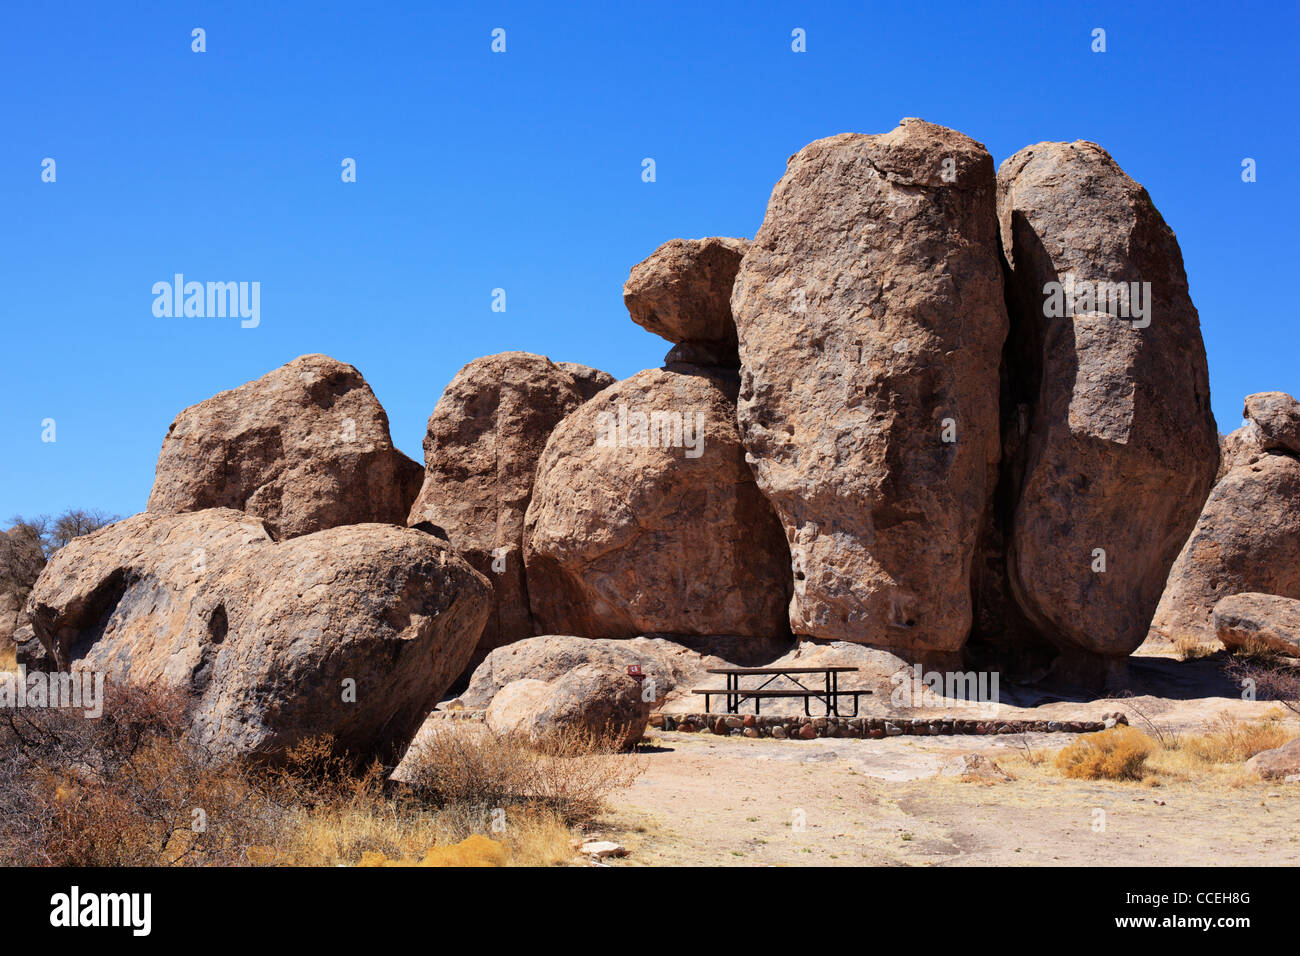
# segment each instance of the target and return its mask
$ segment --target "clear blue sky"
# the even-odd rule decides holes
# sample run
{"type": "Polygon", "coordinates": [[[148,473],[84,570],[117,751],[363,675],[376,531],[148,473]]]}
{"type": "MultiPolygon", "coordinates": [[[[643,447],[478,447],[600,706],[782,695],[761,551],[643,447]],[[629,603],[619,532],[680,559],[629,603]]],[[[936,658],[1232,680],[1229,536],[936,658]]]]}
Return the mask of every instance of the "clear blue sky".
{"type": "Polygon", "coordinates": [[[476,356],[518,348],[597,366],[621,377],[659,364],[668,346],[627,319],[620,290],[630,267],[670,237],[753,236],[788,156],[813,139],[846,131],[884,133],[907,115],[958,128],[986,144],[997,161],[1040,140],[1097,140],[1147,189],[1180,239],[1209,354],[1214,410],[1223,431],[1237,426],[1244,394],[1276,388],[1300,395],[1300,340],[1296,307],[1299,17],[1296,3],[1077,4],[875,3],[272,3],[8,4],[0,22],[0,250],[5,381],[0,419],[0,518],[86,506],[129,514],[144,508],[162,436],[178,410],[308,352],[324,352],[360,368],[389,412],[396,444],[419,461],[426,418],[455,370],[476,356]],[[261,282],[261,327],[243,330],[236,319],[155,319],[151,286],[179,271],[192,279],[261,282]],[[342,158],[357,159],[358,182],[341,183],[342,158]],[[1258,182],[1241,182],[1242,158],[1258,160],[1258,182]],[[207,53],[191,53],[192,28],[206,29],[207,53]],[[1107,30],[1107,53],[1090,52],[1093,28],[1107,30]],[[657,183],[641,182],[642,158],[657,160],[657,183]],[[507,289],[507,313],[490,311],[494,287],[507,289]],[[494,27],[507,30],[504,56],[489,50],[494,27]],[[807,30],[807,53],[790,51],[793,28],[807,30]],[[57,182],[41,183],[43,158],[56,159],[57,182]],[[57,420],[57,442],[40,441],[44,418],[57,420]]]}

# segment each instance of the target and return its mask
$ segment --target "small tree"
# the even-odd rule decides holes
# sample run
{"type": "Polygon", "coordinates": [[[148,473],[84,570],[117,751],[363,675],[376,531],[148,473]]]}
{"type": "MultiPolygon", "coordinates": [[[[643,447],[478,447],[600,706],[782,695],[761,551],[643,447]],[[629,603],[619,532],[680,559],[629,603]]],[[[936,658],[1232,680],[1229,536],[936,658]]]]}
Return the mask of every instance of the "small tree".
{"type": "Polygon", "coordinates": [[[97,509],[68,509],[53,519],[47,515],[40,515],[30,518],[15,516],[12,520],[11,535],[15,530],[22,529],[22,533],[33,535],[39,542],[41,550],[47,560],[59,549],[75,538],[86,534],[119,520],[119,516],[97,509]]]}

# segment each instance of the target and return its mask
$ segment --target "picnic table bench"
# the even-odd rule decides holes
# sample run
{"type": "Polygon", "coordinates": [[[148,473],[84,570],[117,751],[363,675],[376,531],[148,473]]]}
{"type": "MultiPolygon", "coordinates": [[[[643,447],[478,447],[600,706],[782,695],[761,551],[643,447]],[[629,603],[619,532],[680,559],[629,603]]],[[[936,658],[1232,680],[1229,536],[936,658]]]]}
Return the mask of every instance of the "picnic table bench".
{"type": "Polygon", "coordinates": [[[731,667],[707,669],[707,673],[725,675],[726,688],[693,688],[692,693],[705,695],[705,711],[709,712],[711,696],[725,695],[728,714],[739,713],[739,705],[746,700],[754,700],[755,714],[761,713],[761,699],[803,698],[806,715],[811,716],[810,701],[816,698],[824,703],[827,715],[856,717],[858,713],[859,696],[872,694],[870,689],[839,690],[838,674],[859,670],[851,666],[815,666],[811,667],[731,667]],[[805,686],[796,675],[808,675],[821,673],[824,677],[824,687],[820,689],[805,686]],[[747,676],[768,676],[767,680],[755,687],[745,688],[740,686],[740,678],[747,676]],[[838,705],[840,697],[853,697],[853,714],[841,715],[838,705]],[[772,683],[782,677],[795,683],[799,690],[768,688],[772,683]]]}

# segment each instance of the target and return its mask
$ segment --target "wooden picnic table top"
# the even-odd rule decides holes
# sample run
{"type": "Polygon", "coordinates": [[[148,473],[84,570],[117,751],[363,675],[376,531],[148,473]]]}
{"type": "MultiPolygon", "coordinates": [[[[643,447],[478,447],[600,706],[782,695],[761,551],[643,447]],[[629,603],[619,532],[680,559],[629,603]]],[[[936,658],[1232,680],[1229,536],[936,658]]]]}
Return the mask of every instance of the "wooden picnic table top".
{"type": "Polygon", "coordinates": [[[792,674],[829,673],[834,672],[838,673],[858,671],[858,667],[846,666],[815,666],[813,667],[760,667],[756,668],[734,667],[707,669],[706,673],[730,675],[769,675],[792,674]]]}

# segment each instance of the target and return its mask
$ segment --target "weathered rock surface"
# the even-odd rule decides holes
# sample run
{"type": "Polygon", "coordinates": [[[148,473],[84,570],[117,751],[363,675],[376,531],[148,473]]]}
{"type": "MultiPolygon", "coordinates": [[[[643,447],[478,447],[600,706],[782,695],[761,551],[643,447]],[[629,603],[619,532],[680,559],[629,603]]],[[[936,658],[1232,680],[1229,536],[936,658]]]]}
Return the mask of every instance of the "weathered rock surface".
{"type": "Polygon", "coordinates": [[[1255,444],[1261,451],[1285,453],[1300,455],[1300,402],[1288,394],[1281,392],[1266,392],[1249,395],[1245,400],[1243,414],[1248,423],[1255,444]]]}
{"type": "Polygon", "coordinates": [[[736,327],[732,317],[730,299],[738,267],[750,243],[744,238],[708,238],[694,240],[674,239],[662,245],[645,260],[633,267],[623,290],[624,301],[634,322],[676,345],[665,361],[669,365],[676,361],[735,368],[738,364],[736,327]]]}
{"type": "Polygon", "coordinates": [[[1171,569],[1151,625],[1150,642],[1154,645],[1173,643],[1180,639],[1211,643],[1217,638],[1212,612],[1222,598],[1250,591],[1300,600],[1300,460],[1287,454],[1261,453],[1233,466],[1213,489],[1194,528],[1171,569]]]}
{"type": "Polygon", "coordinates": [[[224,756],[270,756],[306,737],[333,734],[339,747],[357,756],[398,754],[469,659],[489,610],[490,586],[442,540],[417,530],[381,524],[363,524],[330,529],[276,543],[257,518],[227,508],[172,515],[140,514],[70,542],[52,558],[26,604],[37,635],[62,669],[101,671],[111,681],[176,686],[194,699],[191,738],[224,756]]]}
{"type": "Polygon", "coordinates": [[[796,569],[789,623],[796,634],[902,649],[916,655],[956,652],[971,628],[971,571],[976,539],[993,494],[998,457],[998,366],[1008,328],[998,247],[993,161],[986,148],[958,132],[909,118],[891,133],[877,136],[846,134],[816,141],[793,156],[769,203],[765,220],[741,264],[732,296],[743,373],[738,415],[756,478],[785,527],[796,569]]]}
{"type": "Polygon", "coordinates": [[[495,647],[534,635],[522,550],[524,519],[532,494],[536,466],[551,432],[562,419],[614,379],[606,373],[568,363],[559,366],[545,357],[519,351],[478,358],[461,369],[444,391],[430,418],[424,443],[426,463],[424,483],[407,519],[412,526],[426,521],[443,529],[454,547],[494,585],[495,600],[471,666],[495,647]]]}
{"type": "Polygon", "coordinates": [[[17,525],[0,533],[0,650],[15,644],[15,632],[28,622],[22,609],[29,591],[46,562],[38,535],[27,526],[17,525]]]}
{"type": "MultiPolygon", "coordinates": [[[[625,673],[630,666],[639,666],[646,681],[652,686],[656,706],[703,680],[712,680],[703,673],[708,668],[738,664],[742,666],[763,666],[788,650],[789,641],[772,642],[769,654],[735,660],[731,648],[697,649],[666,639],[641,636],[628,640],[598,639],[559,635],[544,635],[516,642],[493,651],[475,670],[461,699],[466,708],[486,708],[505,685],[532,679],[551,681],[580,666],[590,664],[625,673]]],[[[743,639],[746,644],[754,644],[753,638],[743,639]]]]}
{"type": "Polygon", "coordinates": [[[1286,655],[1300,657],[1300,600],[1260,593],[1240,593],[1223,598],[1215,604],[1212,615],[1216,636],[1227,649],[1235,649],[1251,645],[1264,646],[1286,655]]]}
{"type": "Polygon", "coordinates": [[[262,519],[275,538],[291,537],[341,525],[371,522],[403,524],[422,480],[422,469],[392,445],[387,415],[357,369],[321,354],[305,355],[257,379],[183,410],[172,423],[162,446],[147,511],[158,513],[185,512],[217,507],[234,508],[262,519]]]}
{"type": "Polygon", "coordinates": [[[790,567],[783,536],[746,463],[734,418],[736,382],[724,373],[689,365],[642,372],[609,388],[568,416],[552,433],[538,465],[532,499],[526,515],[524,541],[529,600],[537,632],[627,639],[642,634],[725,634],[768,638],[785,634],[790,567]]]}
{"type": "Polygon", "coordinates": [[[1008,295],[1012,317],[1010,354],[1017,394],[1012,412],[1022,422],[1024,459],[1007,554],[1010,585],[1024,613],[1042,634],[1066,651],[1117,658],[1130,654],[1145,636],[1171,564],[1195,522],[1216,473],[1219,452],[1198,315],[1190,299],[1179,246],[1143,188],[1128,177],[1104,150],[1092,143],[1042,143],[1022,150],[1003,163],[998,175],[998,215],[1009,272],[1008,295]]]}
{"type": "Polygon", "coordinates": [[[497,733],[523,733],[534,739],[540,739],[552,733],[575,729],[607,739],[620,749],[627,749],[642,738],[648,721],[651,703],[643,698],[641,685],[623,671],[596,664],[584,664],[549,682],[527,679],[508,684],[496,694],[485,715],[488,728],[497,733]]]}
{"type": "Polygon", "coordinates": [[[1280,747],[1262,752],[1247,760],[1244,766],[1248,770],[1256,773],[1265,780],[1283,780],[1300,774],[1300,737],[1280,747]]]}

